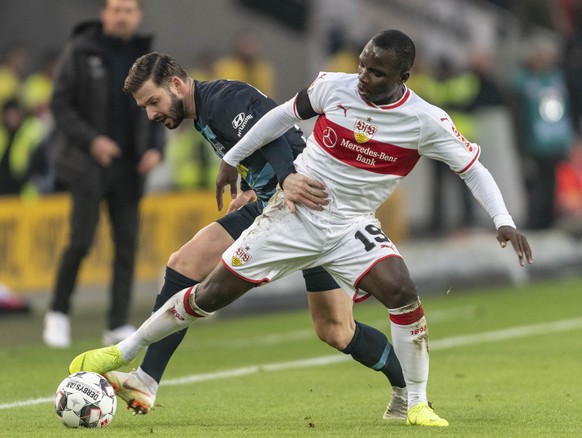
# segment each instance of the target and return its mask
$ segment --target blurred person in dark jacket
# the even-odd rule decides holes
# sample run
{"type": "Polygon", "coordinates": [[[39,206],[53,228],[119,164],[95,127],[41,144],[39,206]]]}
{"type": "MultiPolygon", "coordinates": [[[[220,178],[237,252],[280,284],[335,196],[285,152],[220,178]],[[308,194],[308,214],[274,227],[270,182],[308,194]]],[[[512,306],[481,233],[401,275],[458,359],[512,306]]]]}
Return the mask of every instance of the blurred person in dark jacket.
{"type": "Polygon", "coordinates": [[[101,201],[106,201],[115,246],[110,305],[102,343],[112,345],[135,331],[128,321],[138,235],[139,201],[142,196],[145,176],[159,164],[162,158],[163,128],[149,122],[144,112],[139,109],[131,97],[123,92],[124,80],[133,62],[140,56],[150,51],[152,37],[135,34],[143,19],[140,0],[104,0],[99,21],[80,23],[74,30],[71,39],[61,54],[54,85],[51,107],[59,135],[53,146],[59,150],[56,160],[56,172],[57,184],[65,186],[71,193],[72,205],[69,242],[61,257],[50,308],[45,317],[43,339],[48,346],[59,348],[69,347],[71,341],[69,316],[70,304],[81,263],[89,251],[97,228],[101,201]]]}

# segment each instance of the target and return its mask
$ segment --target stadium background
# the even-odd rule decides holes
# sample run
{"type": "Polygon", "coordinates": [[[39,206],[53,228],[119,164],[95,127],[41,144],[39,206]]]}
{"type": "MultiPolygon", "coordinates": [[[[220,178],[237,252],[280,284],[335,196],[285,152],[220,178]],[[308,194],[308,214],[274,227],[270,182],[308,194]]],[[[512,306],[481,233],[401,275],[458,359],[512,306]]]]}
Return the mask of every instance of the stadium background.
{"type": "MultiPolygon", "coordinates": [[[[442,0],[436,3],[417,0],[292,0],[286,1],[234,0],[192,1],[180,0],[143,0],[145,19],[142,31],[155,33],[157,50],[170,53],[185,65],[191,64],[196,53],[208,48],[226,53],[236,33],[249,27],[261,36],[267,58],[277,67],[276,100],[282,101],[309,83],[324,64],[328,30],[339,23],[341,30],[354,39],[364,39],[384,28],[398,28],[408,33],[424,54],[448,53],[460,63],[465,61],[467,51],[477,43],[495,49],[499,71],[512,70],[519,61],[523,43],[516,17],[487,1],[442,0]]],[[[558,229],[531,234],[537,261],[533,269],[518,273],[504,255],[500,257],[489,219],[480,211],[482,228],[475,233],[435,240],[429,234],[417,239],[415,232],[429,217],[430,172],[422,160],[398,193],[396,209],[387,204],[379,213],[387,233],[397,243],[408,260],[414,278],[428,292],[458,284],[466,286],[483,282],[522,282],[554,275],[578,275],[582,250],[576,236],[558,229]],[[435,251],[440,254],[438,262],[434,257],[435,251]]],[[[24,202],[17,199],[0,200],[0,281],[20,293],[48,292],[52,284],[57,258],[66,235],[68,198],[60,195],[24,202]]],[[[156,282],[168,256],[200,228],[217,216],[213,192],[157,194],[152,183],[152,193],[145,199],[137,275],[140,282],[156,282]]],[[[62,47],[76,22],[98,17],[100,2],[96,0],[46,0],[1,0],[0,5],[0,39],[3,43],[18,42],[29,47],[33,64],[45,51],[62,47]]],[[[524,223],[524,190],[516,155],[510,115],[502,110],[481,114],[478,129],[485,133],[482,160],[496,178],[518,226],[524,223]]],[[[106,286],[111,256],[107,221],[101,221],[96,244],[81,273],[81,285],[106,286]]],[[[293,279],[263,289],[266,294],[274,290],[288,300],[302,292],[302,282],[293,279]]],[[[452,198],[447,206],[449,217],[457,215],[460,208],[452,198]]],[[[552,30],[539,29],[553,38],[552,30]]],[[[310,127],[307,123],[303,128],[309,133],[310,127]]]]}

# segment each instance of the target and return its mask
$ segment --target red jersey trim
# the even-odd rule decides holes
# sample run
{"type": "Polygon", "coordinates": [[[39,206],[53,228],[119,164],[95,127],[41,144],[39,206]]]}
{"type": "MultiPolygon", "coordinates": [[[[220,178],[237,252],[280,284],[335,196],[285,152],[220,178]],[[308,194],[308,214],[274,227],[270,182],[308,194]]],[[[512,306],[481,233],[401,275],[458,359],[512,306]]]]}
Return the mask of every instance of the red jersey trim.
{"type": "Polygon", "coordinates": [[[383,260],[393,257],[402,258],[399,254],[392,254],[380,258],[372,263],[355,281],[353,285],[356,291],[352,298],[353,302],[358,303],[368,299],[371,295],[367,294],[359,298],[358,299],[358,294],[360,291],[357,286],[361,279],[378,263],[383,260]]]}
{"type": "Polygon", "coordinates": [[[247,282],[255,284],[269,283],[271,279],[265,278],[261,280],[255,280],[245,277],[241,275],[230,267],[222,258],[221,261],[226,268],[232,273],[241,279],[247,282]]]}
{"type": "Polygon", "coordinates": [[[359,290],[358,291],[357,289],[352,298],[352,301],[355,303],[359,303],[364,301],[370,298],[372,296],[368,294],[362,296],[358,298],[359,290]]]}
{"type": "Polygon", "coordinates": [[[461,174],[465,172],[476,162],[480,155],[481,148],[477,145],[477,152],[475,156],[466,167],[461,170],[456,172],[457,174],[461,174]]]}
{"type": "Polygon", "coordinates": [[[293,101],[293,110],[294,114],[297,119],[302,120],[298,114],[296,106],[297,97],[296,95],[293,101]]]}
{"type": "Polygon", "coordinates": [[[369,102],[366,102],[368,106],[370,106],[374,108],[379,108],[383,110],[388,110],[396,108],[402,105],[407,101],[410,96],[410,89],[408,89],[405,85],[405,91],[402,97],[396,102],[392,104],[381,106],[379,106],[369,102]]]}

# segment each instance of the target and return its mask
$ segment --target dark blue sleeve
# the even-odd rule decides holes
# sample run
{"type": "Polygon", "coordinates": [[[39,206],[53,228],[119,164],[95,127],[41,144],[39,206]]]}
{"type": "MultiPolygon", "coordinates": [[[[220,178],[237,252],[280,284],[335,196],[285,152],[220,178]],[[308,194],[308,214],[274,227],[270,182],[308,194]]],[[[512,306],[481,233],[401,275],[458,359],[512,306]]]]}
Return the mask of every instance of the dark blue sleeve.
{"type": "MultiPolygon", "coordinates": [[[[295,157],[291,145],[287,140],[287,133],[282,136],[265,145],[258,150],[260,152],[273,169],[281,186],[288,175],[296,172],[293,162],[295,157]]],[[[276,103],[271,99],[257,91],[251,86],[249,92],[254,94],[252,109],[253,118],[243,131],[243,135],[262,117],[270,110],[276,107],[276,103]]]]}
{"type": "Polygon", "coordinates": [[[242,179],[241,177],[240,182],[240,187],[241,191],[245,191],[252,190],[252,189],[243,177],[242,179]]]}
{"type": "Polygon", "coordinates": [[[284,135],[265,145],[259,150],[272,167],[276,175],[280,185],[282,186],[285,179],[290,173],[297,173],[293,163],[294,159],[292,148],[288,142],[284,133],[284,135]]]}
{"type": "MultiPolygon", "coordinates": [[[[229,143],[236,144],[257,121],[277,105],[273,100],[248,84],[236,83],[231,83],[228,95],[229,99],[221,99],[222,106],[220,116],[223,121],[220,125],[225,127],[223,134],[228,138],[229,143]],[[242,113],[246,121],[243,125],[235,127],[233,121],[239,119],[242,113]]],[[[288,174],[296,172],[293,163],[295,156],[292,146],[286,138],[291,131],[265,145],[255,153],[260,153],[271,166],[281,186],[288,174]]]]}

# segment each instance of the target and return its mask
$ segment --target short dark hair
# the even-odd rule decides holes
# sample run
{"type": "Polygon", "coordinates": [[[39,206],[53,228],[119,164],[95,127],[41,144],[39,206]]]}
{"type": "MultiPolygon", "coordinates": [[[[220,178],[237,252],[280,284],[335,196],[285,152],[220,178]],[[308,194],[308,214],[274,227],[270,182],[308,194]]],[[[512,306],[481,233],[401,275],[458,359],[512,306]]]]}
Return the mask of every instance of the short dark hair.
{"type": "Polygon", "coordinates": [[[188,79],[188,74],[178,63],[175,59],[166,54],[156,52],[152,52],[138,58],[132,66],[125,81],[123,90],[129,94],[135,93],[147,80],[152,79],[155,84],[159,86],[169,87],[169,82],[172,77],[176,76],[185,81],[188,79]]]}
{"type": "Polygon", "coordinates": [[[408,71],[412,68],[415,58],[415,46],[411,38],[402,32],[397,30],[386,30],[373,37],[371,41],[376,46],[386,50],[393,50],[396,55],[397,63],[401,73],[404,73],[408,71]]]}

